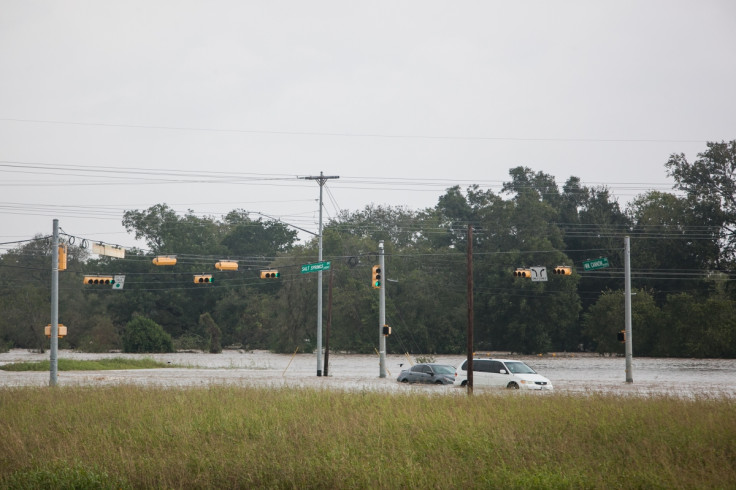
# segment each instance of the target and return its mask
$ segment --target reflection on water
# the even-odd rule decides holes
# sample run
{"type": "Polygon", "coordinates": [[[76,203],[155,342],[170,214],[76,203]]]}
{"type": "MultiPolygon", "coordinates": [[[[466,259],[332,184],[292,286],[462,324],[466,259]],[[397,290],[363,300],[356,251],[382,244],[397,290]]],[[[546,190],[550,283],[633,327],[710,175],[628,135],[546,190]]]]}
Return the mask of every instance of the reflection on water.
{"type": "MultiPolygon", "coordinates": [[[[92,354],[60,350],[59,358],[85,360],[120,357],[131,358],[153,358],[163,362],[187,367],[149,370],[59,372],[58,384],[83,384],[88,385],[126,383],[162,386],[196,386],[218,383],[277,386],[308,386],[395,391],[418,390],[438,392],[442,387],[405,386],[395,382],[399,372],[413,361],[413,356],[387,355],[387,378],[379,378],[378,355],[329,354],[328,376],[317,377],[316,354],[274,354],[264,351],[227,350],[220,354],[194,353],[151,354],[124,354],[118,353],[92,354]]],[[[604,357],[595,355],[563,354],[539,356],[510,356],[506,353],[490,353],[496,357],[522,359],[539,373],[551,379],[557,392],[617,392],[639,394],[714,395],[736,397],[736,360],[633,358],[633,383],[625,383],[625,359],[621,357],[604,357]]],[[[14,372],[0,371],[0,386],[49,385],[49,372],[14,372]]],[[[49,360],[49,353],[37,354],[19,348],[0,354],[0,365],[15,362],[49,360]]],[[[436,356],[434,361],[457,366],[464,360],[465,356],[436,356]]],[[[461,393],[465,390],[449,387],[445,391],[461,393]]]]}

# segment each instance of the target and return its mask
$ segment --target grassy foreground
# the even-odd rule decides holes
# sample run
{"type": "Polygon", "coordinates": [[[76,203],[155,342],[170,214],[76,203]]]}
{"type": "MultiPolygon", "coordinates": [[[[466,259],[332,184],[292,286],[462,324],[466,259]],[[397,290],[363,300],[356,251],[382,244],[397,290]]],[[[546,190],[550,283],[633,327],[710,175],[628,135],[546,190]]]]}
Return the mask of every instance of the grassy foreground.
{"type": "MultiPolygon", "coordinates": [[[[136,369],[151,369],[156,368],[179,367],[171,364],[160,362],[150,358],[135,359],[117,358],[109,358],[111,359],[86,360],[57,359],[57,369],[60,371],[109,370],[136,369]]],[[[0,370],[11,371],[50,371],[50,360],[40,361],[12,363],[0,366],[0,370]]]]}
{"type": "Polygon", "coordinates": [[[206,388],[172,389],[120,385],[112,387],[0,388],[0,488],[462,488],[568,488],[736,488],[736,401],[726,398],[700,398],[692,400],[664,397],[573,396],[557,394],[549,396],[511,392],[453,396],[362,392],[352,393],[323,390],[215,386],[206,388]]]}

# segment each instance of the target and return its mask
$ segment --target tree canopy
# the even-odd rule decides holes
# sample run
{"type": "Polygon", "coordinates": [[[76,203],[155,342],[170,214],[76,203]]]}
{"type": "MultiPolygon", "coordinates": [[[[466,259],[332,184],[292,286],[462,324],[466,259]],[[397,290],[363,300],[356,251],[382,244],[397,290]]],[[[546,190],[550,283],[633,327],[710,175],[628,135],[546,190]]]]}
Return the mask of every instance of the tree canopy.
{"type": "MultiPolygon", "coordinates": [[[[358,211],[343,210],[323,228],[323,253],[332,266],[323,284],[333,283],[332,304],[324,304],[323,318],[331,315],[330,347],[334,350],[373,353],[379,336],[377,291],[370,287],[370,270],[377,261],[377,243],[385,243],[386,318],[392,329],[389,352],[460,353],[466,348],[468,229],[473,229],[475,347],[479,350],[501,350],[527,354],[554,351],[622,352],[615,334],[623,328],[623,239],[630,235],[632,246],[634,352],[640,355],[736,357],[735,300],[733,286],[736,215],[736,142],[710,143],[693,163],[674,153],[664,165],[675,181],[673,192],[647,191],[623,207],[606,187],[586,187],[573,175],[559,187],[554,176],[525,167],[513,167],[499,193],[477,186],[448,188],[431,208],[419,210],[372,204],[358,211]],[[547,282],[514,277],[515,268],[547,268],[547,282]],[[602,270],[584,271],[583,262],[605,256],[611,266],[602,270]],[[568,266],[575,272],[568,277],[548,273],[557,266],[568,266]]],[[[149,248],[129,250],[125,259],[90,256],[85,248],[70,243],[69,269],[60,275],[60,317],[70,330],[60,345],[84,350],[126,349],[138,324],[157,325],[174,348],[195,345],[213,352],[232,346],[288,352],[315,349],[317,274],[300,274],[300,265],[317,261],[317,237],[298,244],[296,231],[282,221],[251,219],[248,212],[236,208],[222,218],[197,215],[192,209],[181,215],[162,202],[144,210],[125,211],[122,221],[126,229],[149,248]],[[125,274],[123,290],[84,286],[82,274],[125,274]],[[151,264],[156,255],[177,256],[176,266],[166,268],[151,264]],[[236,271],[215,270],[214,263],[225,258],[239,263],[236,271]],[[261,280],[259,270],[279,269],[278,280],[261,280]],[[213,283],[194,284],[193,274],[211,274],[213,283]]],[[[0,346],[42,348],[47,342],[42,333],[49,316],[50,246],[48,240],[38,236],[0,256],[0,346]]]]}

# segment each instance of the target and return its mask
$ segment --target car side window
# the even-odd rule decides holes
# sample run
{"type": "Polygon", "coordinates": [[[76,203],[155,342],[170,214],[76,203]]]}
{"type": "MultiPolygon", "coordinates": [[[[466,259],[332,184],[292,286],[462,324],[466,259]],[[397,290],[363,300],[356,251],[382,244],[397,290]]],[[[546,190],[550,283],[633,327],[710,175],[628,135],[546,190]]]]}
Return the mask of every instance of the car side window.
{"type": "Polygon", "coordinates": [[[424,365],[426,366],[421,366],[423,367],[422,372],[426,373],[427,374],[431,374],[433,373],[432,369],[428,366],[424,365]]]}
{"type": "Polygon", "coordinates": [[[487,361],[481,360],[478,360],[474,361],[474,371],[481,372],[489,372],[489,362],[487,361]]]}
{"type": "Polygon", "coordinates": [[[422,372],[422,370],[423,366],[417,365],[411,367],[411,372],[422,372]]]}
{"type": "Polygon", "coordinates": [[[501,362],[497,361],[492,361],[490,364],[490,372],[499,374],[503,368],[503,364],[501,362]]]}

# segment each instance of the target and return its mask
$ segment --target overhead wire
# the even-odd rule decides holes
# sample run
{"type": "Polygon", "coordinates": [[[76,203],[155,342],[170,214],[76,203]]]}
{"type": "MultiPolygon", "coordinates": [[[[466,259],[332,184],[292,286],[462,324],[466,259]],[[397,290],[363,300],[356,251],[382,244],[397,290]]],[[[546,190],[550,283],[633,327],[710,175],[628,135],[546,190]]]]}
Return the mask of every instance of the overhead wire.
{"type": "Polygon", "coordinates": [[[183,126],[153,125],[91,122],[15,118],[0,118],[0,121],[19,123],[77,126],[140,129],[151,129],[171,131],[229,133],[273,135],[307,136],[353,138],[417,139],[444,140],[495,141],[545,142],[626,143],[707,143],[707,140],[689,139],[645,138],[593,138],[535,137],[487,136],[459,135],[439,135],[341,132],[295,131],[255,129],[192,127],[183,126]]]}

